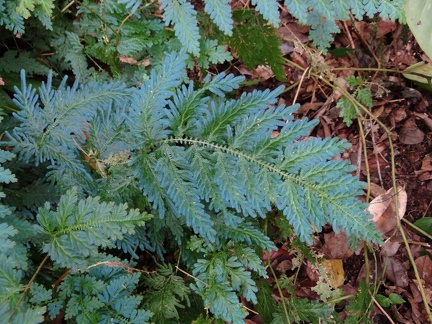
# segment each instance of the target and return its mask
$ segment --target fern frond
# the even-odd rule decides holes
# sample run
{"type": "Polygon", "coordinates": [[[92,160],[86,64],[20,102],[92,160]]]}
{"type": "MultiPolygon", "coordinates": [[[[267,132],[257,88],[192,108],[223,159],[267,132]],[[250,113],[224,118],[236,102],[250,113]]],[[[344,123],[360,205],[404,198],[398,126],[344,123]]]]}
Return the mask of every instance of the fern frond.
{"type": "Polygon", "coordinates": [[[19,0],[18,5],[16,9],[17,14],[21,15],[24,19],[28,19],[33,11],[35,11],[36,7],[40,7],[42,11],[46,13],[48,16],[52,16],[52,11],[54,7],[54,0],[19,0]]]}
{"type": "Polygon", "coordinates": [[[228,0],[206,0],[204,10],[208,13],[210,17],[216,24],[226,35],[230,36],[232,35],[233,21],[231,12],[231,8],[229,4],[231,2],[228,0]]]}
{"type": "Polygon", "coordinates": [[[152,70],[149,80],[144,82],[139,90],[137,90],[132,99],[130,112],[128,118],[128,122],[133,130],[133,137],[129,134],[130,143],[137,143],[131,149],[135,149],[138,144],[141,147],[154,140],[164,138],[169,135],[168,124],[164,119],[166,115],[165,107],[168,99],[174,94],[172,89],[180,85],[185,73],[185,62],[187,57],[185,53],[178,54],[173,52],[166,57],[160,68],[152,70]]]}
{"type": "MultiPolygon", "coordinates": [[[[310,31],[309,35],[313,40],[314,44],[316,45],[319,50],[325,52],[331,42],[333,41],[334,37],[332,34],[339,32],[339,29],[335,21],[331,20],[324,20],[317,17],[313,21],[312,28],[310,31]]],[[[315,15],[315,13],[311,13],[309,17],[315,15]]]]}
{"type": "Polygon", "coordinates": [[[200,38],[197,19],[196,15],[196,11],[191,4],[186,0],[161,0],[161,9],[165,10],[163,18],[167,26],[172,22],[174,26],[175,34],[183,45],[186,50],[196,56],[199,56],[199,38],[200,38]]]}
{"type": "Polygon", "coordinates": [[[185,302],[189,307],[189,299],[188,297],[189,289],[182,278],[176,275],[171,265],[169,264],[163,264],[158,266],[156,273],[148,275],[144,279],[144,283],[147,287],[148,291],[144,300],[144,307],[153,313],[152,320],[156,323],[164,323],[170,321],[179,320],[179,315],[177,309],[185,307],[185,302]]]}
{"type": "Polygon", "coordinates": [[[117,259],[110,257],[104,257],[105,263],[92,266],[88,274],[69,274],[59,286],[57,296],[48,306],[50,317],[54,318],[63,307],[65,315],[65,319],[76,318],[82,323],[95,322],[105,323],[114,321],[122,323],[148,323],[150,318],[151,314],[140,307],[142,297],[137,295],[133,295],[140,277],[139,273],[133,273],[125,272],[129,265],[121,262],[117,259]]]}
{"type": "Polygon", "coordinates": [[[306,24],[308,21],[308,17],[310,4],[310,0],[285,0],[284,3],[285,5],[292,14],[298,19],[300,24],[306,24]]]}
{"type": "Polygon", "coordinates": [[[13,175],[9,169],[4,169],[1,165],[0,168],[0,182],[8,184],[6,183],[16,182],[17,180],[15,176],[13,175]]]}
{"type": "Polygon", "coordinates": [[[239,121],[244,116],[251,112],[263,109],[269,104],[275,103],[277,97],[283,90],[282,86],[272,91],[267,90],[263,91],[259,91],[255,90],[249,94],[243,93],[241,97],[237,100],[232,100],[226,101],[218,106],[212,101],[210,105],[208,115],[197,121],[198,125],[196,132],[192,135],[210,139],[209,141],[219,142],[225,134],[227,127],[230,123],[239,121]]]}
{"type": "MultiPolygon", "coordinates": [[[[221,45],[220,46],[216,40],[208,40],[202,41],[201,39],[200,44],[200,55],[197,60],[198,66],[202,68],[207,69],[210,64],[215,64],[227,62],[231,61],[233,58],[229,52],[227,51],[225,46],[221,45]]],[[[188,68],[193,68],[193,60],[188,66],[188,68]]]]}
{"type": "MultiPolygon", "coordinates": [[[[287,301],[288,305],[288,313],[291,321],[295,322],[299,322],[304,321],[308,323],[314,323],[318,324],[324,318],[329,318],[334,310],[326,304],[320,303],[314,300],[311,301],[305,298],[291,298],[287,301]]],[[[280,321],[286,321],[285,313],[282,307],[282,303],[278,307],[279,311],[273,319],[272,324],[282,323],[280,321]]]]}
{"type": "Polygon", "coordinates": [[[204,237],[211,242],[215,241],[216,232],[212,228],[213,223],[210,219],[209,215],[204,211],[204,206],[200,201],[199,194],[195,186],[192,182],[193,178],[193,173],[188,169],[189,162],[183,158],[182,149],[175,149],[175,147],[164,145],[161,149],[165,156],[159,160],[155,170],[159,175],[159,182],[166,191],[173,202],[174,206],[173,211],[177,217],[184,217],[187,225],[193,228],[196,233],[204,237]]]}
{"type": "Polygon", "coordinates": [[[235,89],[239,88],[241,82],[245,80],[243,76],[235,76],[231,74],[226,75],[225,73],[221,73],[213,77],[209,74],[204,78],[203,83],[203,89],[209,90],[211,92],[221,97],[225,97],[225,92],[230,92],[235,89]]]}
{"type": "Polygon", "coordinates": [[[280,23],[278,5],[277,1],[273,0],[252,0],[252,5],[256,6],[256,10],[261,13],[266,20],[276,28],[278,28],[280,23]]]}
{"type": "MultiPolygon", "coordinates": [[[[281,41],[277,35],[275,27],[266,24],[266,20],[261,16],[252,10],[234,10],[233,17],[236,23],[232,37],[227,41],[248,68],[255,69],[257,65],[265,65],[270,66],[277,79],[281,81],[285,81],[283,66],[284,61],[282,53],[280,49],[281,41]]],[[[274,2],[277,7],[277,3],[272,0],[267,0],[270,2],[274,2]]]]}
{"type": "Polygon", "coordinates": [[[0,26],[4,25],[7,29],[11,31],[15,34],[20,33],[24,33],[25,29],[24,24],[24,18],[16,12],[17,2],[13,1],[6,1],[3,5],[0,12],[0,26]]]}
{"type": "Polygon", "coordinates": [[[39,225],[39,230],[46,240],[43,246],[43,251],[49,254],[50,257],[60,265],[73,269],[84,268],[88,265],[89,259],[96,257],[98,254],[97,247],[112,247],[114,242],[120,239],[127,233],[133,234],[136,226],[142,226],[144,222],[150,219],[150,216],[145,213],[141,214],[136,210],[127,211],[127,206],[100,202],[98,197],[94,198],[89,197],[85,200],[78,200],[77,189],[74,188],[61,197],[56,211],[51,210],[51,206],[47,204],[42,208],[40,208],[37,218],[39,225]]]}
{"type": "Polygon", "coordinates": [[[255,226],[250,222],[244,222],[234,227],[224,224],[226,223],[218,222],[216,224],[217,231],[220,236],[226,240],[231,239],[236,242],[245,243],[251,246],[257,245],[264,250],[270,251],[275,250],[275,246],[273,242],[266,236],[255,226]]]}
{"type": "Polygon", "coordinates": [[[0,321],[3,323],[18,324],[22,323],[31,324],[36,324],[44,322],[44,314],[46,311],[46,307],[35,307],[33,308],[26,305],[16,312],[12,318],[12,319],[9,318],[12,311],[13,307],[10,303],[5,302],[0,305],[0,321]]]}
{"type": "Polygon", "coordinates": [[[22,85],[21,90],[16,89],[15,103],[22,109],[13,115],[21,122],[20,126],[15,128],[12,133],[7,133],[10,138],[8,144],[14,146],[13,152],[17,152],[20,159],[28,163],[32,162],[38,165],[46,161],[62,163],[76,170],[83,170],[76,158],[79,151],[75,138],[81,139],[85,138],[86,122],[94,118],[98,110],[110,105],[113,101],[119,103],[128,97],[130,92],[120,83],[113,83],[102,85],[91,83],[86,86],[78,87],[77,83],[72,87],[67,87],[65,78],[55,91],[52,87],[52,74],[49,74],[47,82],[42,84],[38,95],[31,85],[27,86],[24,71],[21,75],[22,85]]]}
{"type": "Polygon", "coordinates": [[[32,56],[30,52],[20,52],[12,50],[8,50],[0,60],[0,70],[9,73],[19,73],[23,69],[29,74],[34,74],[45,75],[49,73],[49,68],[39,62],[36,58],[32,56]]]}
{"type": "Polygon", "coordinates": [[[164,217],[166,210],[165,204],[165,200],[169,200],[167,201],[170,202],[166,193],[164,189],[158,180],[159,176],[155,171],[157,163],[157,160],[154,154],[149,154],[143,153],[136,157],[131,159],[130,165],[134,173],[138,180],[138,184],[139,188],[147,198],[150,203],[153,203],[153,208],[155,212],[160,218],[164,217]],[[147,172],[142,172],[142,168],[146,168],[147,172]]]}
{"type": "Polygon", "coordinates": [[[402,9],[404,6],[405,1],[403,0],[384,0],[382,1],[378,1],[378,5],[377,10],[382,18],[385,19],[398,20],[402,23],[405,23],[405,18],[404,13],[402,9]]]}
{"type": "Polygon", "coordinates": [[[184,134],[189,135],[193,129],[193,125],[189,122],[192,118],[196,118],[195,116],[204,112],[206,108],[206,103],[208,98],[203,99],[202,91],[195,91],[193,82],[191,82],[187,88],[186,85],[182,86],[168,103],[170,108],[166,113],[170,123],[170,127],[173,131],[174,136],[182,137],[184,134]]]}
{"type": "Polygon", "coordinates": [[[199,259],[194,267],[193,274],[201,281],[196,281],[196,285],[191,285],[191,288],[198,292],[203,298],[205,304],[210,306],[211,312],[216,316],[232,323],[243,323],[244,314],[236,296],[235,291],[241,291],[243,295],[248,301],[256,302],[256,293],[257,289],[254,282],[251,278],[251,274],[241,263],[236,256],[231,256],[225,251],[208,254],[206,259],[199,259]]]}
{"type": "Polygon", "coordinates": [[[142,0],[117,0],[118,3],[123,4],[124,4],[127,9],[131,11],[129,12],[135,12],[142,3],[142,0]]]}

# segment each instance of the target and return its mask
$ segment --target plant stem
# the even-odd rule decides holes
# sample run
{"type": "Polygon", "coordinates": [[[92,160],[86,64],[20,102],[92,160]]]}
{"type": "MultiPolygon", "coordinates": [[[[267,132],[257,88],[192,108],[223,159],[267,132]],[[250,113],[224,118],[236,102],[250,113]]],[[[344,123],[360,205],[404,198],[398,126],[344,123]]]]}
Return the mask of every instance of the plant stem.
{"type": "Polygon", "coordinates": [[[44,259],[42,261],[37,269],[28,283],[25,287],[23,292],[19,300],[12,311],[8,319],[8,323],[9,322],[11,321],[13,316],[24,299],[27,292],[30,288],[32,283],[36,278],[36,277],[41,270],[44,264],[45,264],[49,257],[47,254],[44,259]]]}

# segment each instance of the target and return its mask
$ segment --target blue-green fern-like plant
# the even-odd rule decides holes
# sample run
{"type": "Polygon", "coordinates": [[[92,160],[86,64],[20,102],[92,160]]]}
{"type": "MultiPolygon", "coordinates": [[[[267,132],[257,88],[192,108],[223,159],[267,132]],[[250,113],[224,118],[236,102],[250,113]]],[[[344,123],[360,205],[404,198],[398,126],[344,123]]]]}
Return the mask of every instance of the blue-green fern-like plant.
{"type": "Polygon", "coordinates": [[[130,88],[119,82],[67,86],[65,79],[54,89],[51,76],[38,90],[27,83],[23,72],[21,89],[17,89],[14,101],[20,110],[12,115],[17,125],[7,132],[4,143],[12,152],[4,152],[4,183],[15,179],[5,168],[13,169],[19,179],[24,170],[35,170],[49,186],[40,186],[40,195],[54,186],[62,194],[60,199],[32,210],[22,206],[14,212],[9,208],[7,195],[3,200],[6,215],[0,221],[7,251],[2,250],[2,260],[10,259],[0,274],[1,287],[13,287],[0,290],[0,299],[9,303],[0,312],[3,317],[13,310],[17,319],[47,310],[40,305],[46,305],[51,319],[59,314],[85,321],[103,322],[108,318],[118,321],[145,322],[152,312],[167,320],[176,317],[179,302],[190,289],[200,296],[202,302],[216,317],[232,323],[243,323],[245,314],[238,295],[253,303],[257,303],[255,277],[266,277],[265,267],[261,262],[261,250],[275,250],[273,242],[264,234],[259,223],[272,210],[279,210],[299,238],[306,243],[312,243],[312,234],[329,222],[336,231],[344,230],[353,245],[360,239],[379,243],[380,237],[362,203],[355,197],[362,194],[364,185],[349,173],[355,168],[344,160],[334,158],[350,146],[346,141],[309,137],[310,132],[317,122],[313,120],[294,120],[293,114],[299,106],[275,105],[284,88],[244,93],[236,100],[226,95],[238,87],[243,78],[222,74],[206,78],[198,87],[186,77],[187,54],[173,52],[165,57],[163,62],[139,88],[130,88]],[[181,251],[179,260],[196,279],[189,287],[181,285],[170,269],[160,270],[159,274],[167,279],[146,280],[155,295],[161,289],[172,297],[165,313],[144,295],[145,309],[141,308],[137,289],[137,275],[124,272],[132,267],[124,260],[112,256],[112,250],[120,249],[135,257],[138,249],[147,250],[163,260],[167,248],[181,251]],[[43,288],[45,299],[37,301],[31,292],[19,302],[25,280],[31,277],[35,266],[29,267],[29,258],[17,259],[34,246],[39,249],[56,270],[71,272],[58,288],[43,288]],[[110,270],[107,263],[125,265],[119,270],[110,270]],[[131,307],[124,310],[122,301],[131,299],[131,307]],[[21,247],[10,257],[13,243],[21,247]],[[14,164],[6,164],[15,157],[14,164]]]}
{"type": "MultiPolygon", "coordinates": [[[[284,4],[292,15],[302,24],[311,26],[310,36],[319,50],[326,50],[333,39],[333,34],[339,32],[336,20],[350,20],[350,13],[361,19],[365,15],[372,17],[378,12],[383,19],[404,20],[403,8],[404,0],[289,0],[285,0],[284,4]]],[[[162,7],[165,11],[163,20],[168,24],[173,23],[176,34],[187,50],[197,56],[199,55],[199,35],[197,25],[196,11],[188,0],[162,0],[162,7]]],[[[233,27],[232,10],[226,1],[210,0],[204,0],[205,6],[204,10],[227,37],[232,35],[233,27]]],[[[280,21],[277,0],[254,0],[250,3],[264,18],[271,25],[278,28],[280,21]]]]}

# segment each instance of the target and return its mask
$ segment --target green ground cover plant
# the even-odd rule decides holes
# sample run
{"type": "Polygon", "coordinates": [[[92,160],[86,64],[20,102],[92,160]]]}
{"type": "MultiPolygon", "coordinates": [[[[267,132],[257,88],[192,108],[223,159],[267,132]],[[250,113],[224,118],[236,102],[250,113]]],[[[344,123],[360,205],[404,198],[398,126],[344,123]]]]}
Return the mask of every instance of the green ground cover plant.
{"type": "MultiPolygon", "coordinates": [[[[272,215],[276,209],[301,243],[312,244],[311,235],[329,222],[336,231],[345,231],[353,247],[361,240],[380,243],[380,237],[362,203],[355,197],[363,193],[364,184],[349,173],[355,168],[344,160],[334,159],[350,145],[345,141],[307,137],[317,121],[295,120],[292,115],[299,106],[276,105],[283,88],[243,93],[236,99],[233,91],[240,88],[243,78],[229,74],[208,74],[195,83],[187,74],[187,67],[204,68],[231,59],[224,46],[242,41],[234,32],[252,20],[262,23],[264,19],[276,27],[279,21],[276,1],[253,1],[262,18],[248,12],[232,14],[228,2],[206,1],[204,11],[225,36],[207,40],[205,30],[199,30],[196,10],[188,1],[163,1],[160,8],[164,10],[162,20],[154,3],[112,0],[99,3],[90,1],[73,2],[71,6],[55,1],[1,1],[0,25],[14,34],[22,34],[22,48],[4,51],[0,74],[9,85],[16,85],[12,101],[10,89],[2,90],[2,142],[0,176],[2,191],[0,211],[0,321],[15,323],[36,323],[58,318],[80,323],[167,323],[180,319],[185,322],[209,323],[213,320],[243,324],[247,311],[240,302],[240,297],[254,305],[268,299],[269,290],[258,282],[269,275],[261,259],[263,252],[275,249],[275,244],[266,234],[267,223],[276,221],[272,215]],[[138,268],[141,255],[146,255],[155,268],[148,271],[138,268]],[[54,54],[40,56],[53,48],[54,54]],[[172,21],[173,29],[163,27],[172,21]],[[62,75],[73,74],[72,81],[62,75]],[[17,71],[28,66],[27,72],[17,71]]],[[[314,40],[318,46],[325,47],[338,19],[346,18],[349,7],[338,8],[338,1],[320,2],[312,16],[302,16],[315,2],[290,1],[287,6],[299,20],[312,26],[314,40]]],[[[281,318],[314,322],[332,313],[332,306],[291,298],[277,306],[272,304],[262,310],[269,320],[277,322],[281,318]],[[291,303],[295,310],[288,314],[285,302],[291,303]]],[[[401,18],[400,3],[395,1],[367,1],[365,8],[359,9],[360,0],[349,3],[355,15],[382,13],[384,17],[401,18]]]]}

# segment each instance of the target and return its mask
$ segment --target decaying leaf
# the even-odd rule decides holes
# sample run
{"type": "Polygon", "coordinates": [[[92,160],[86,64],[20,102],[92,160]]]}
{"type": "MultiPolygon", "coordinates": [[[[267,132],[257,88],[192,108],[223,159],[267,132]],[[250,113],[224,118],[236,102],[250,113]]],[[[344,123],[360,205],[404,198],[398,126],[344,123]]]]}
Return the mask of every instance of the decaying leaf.
{"type": "Polygon", "coordinates": [[[416,265],[418,269],[420,277],[427,283],[432,285],[432,261],[429,256],[421,256],[415,260],[416,265]]]}
{"type": "Polygon", "coordinates": [[[401,287],[407,287],[409,283],[408,280],[408,274],[403,263],[397,259],[396,259],[392,257],[388,257],[390,258],[386,258],[386,275],[387,279],[394,283],[396,286],[401,287]]]}
{"type": "Polygon", "coordinates": [[[398,213],[396,213],[395,204],[394,193],[393,188],[389,189],[386,193],[380,195],[371,201],[368,208],[369,212],[373,215],[373,220],[376,224],[376,228],[384,234],[395,229],[397,223],[396,214],[402,219],[404,215],[406,210],[407,200],[407,193],[403,188],[398,186],[397,188],[398,200],[398,213]]]}
{"type": "Polygon", "coordinates": [[[329,233],[324,233],[324,245],[322,251],[325,257],[331,259],[345,259],[352,256],[353,252],[349,248],[347,238],[345,233],[336,233],[333,232],[329,233]]]}
{"type": "Polygon", "coordinates": [[[415,122],[415,120],[411,118],[407,120],[402,128],[399,133],[399,138],[402,144],[413,145],[418,144],[422,142],[425,136],[425,135],[417,126],[415,122]]]}

